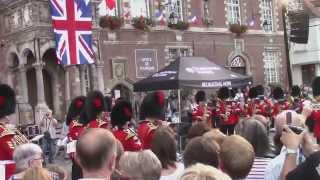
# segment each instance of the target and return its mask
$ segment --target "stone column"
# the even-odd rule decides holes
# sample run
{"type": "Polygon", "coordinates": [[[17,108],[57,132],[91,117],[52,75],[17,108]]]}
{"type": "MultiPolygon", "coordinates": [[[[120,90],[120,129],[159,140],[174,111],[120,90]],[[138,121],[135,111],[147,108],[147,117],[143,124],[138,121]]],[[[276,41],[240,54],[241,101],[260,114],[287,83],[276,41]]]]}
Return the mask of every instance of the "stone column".
{"type": "Polygon", "coordinates": [[[33,118],[33,113],[31,105],[29,103],[28,88],[27,83],[27,79],[26,68],[22,66],[19,70],[20,78],[20,82],[21,96],[21,100],[19,106],[20,119],[24,121],[19,122],[22,124],[30,124],[34,123],[33,118]]]}
{"type": "Polygon", "coordinates": [[[71,97],[70,94],[70,83],[69,68],[67,67],[65,67],[65,95],[66,111],[67,111],[69,106],[71,97]]]}
{"type": "Polygon", "coordinates": [[[320,76],[320,64],[318,63],[319,64],[315,64],[315,76],[320,76]]]}
{"type": "Polygon", "coordinates": [[[80,65],[79,67],[80,73],[80,81],[81,95],[84,95],[85,97],[86,93],[86,85],[85,78],[86,68],[88,68],[84,65],[80,65]]]}
{"type": "Polygon", "coordinates": [[[28,97],[28,93],[27,80],[26,69],[25,67],[21,67],[20,70],[20,81],[21,85],[20,83],[21,89],[22,103],[27,103],[29,102],[28,97]]]}
{"type": "Polygon", "coordinates": [[[44,87],[43,74],[42,69],[43,71],[43,65],[41,62],[37,62],[37,63],[33,65],[36,71],[37,92],[37,105],[35,109],[36,109],[35,111],[36,123],[39,124],[44,115],[48,110],[49,109],[45,101],[44,87]]]}
{"type": "Polygon", "coordinates": [[[7,75],[7,84],[11,87],[13,88],[13,78],[14,74],[13,70],[9,69],[8,68],[7,75]]]}
{"type": "Polygon", "coordinates": [[[103,71],[104,67],[103,63],[99,62],[99,64],[98,62],[96,67],[97,73],[97,78],[98,90],[104,93],[105,93],[104,90],[105,86],[104,88],[104,76],[103,71]]]}

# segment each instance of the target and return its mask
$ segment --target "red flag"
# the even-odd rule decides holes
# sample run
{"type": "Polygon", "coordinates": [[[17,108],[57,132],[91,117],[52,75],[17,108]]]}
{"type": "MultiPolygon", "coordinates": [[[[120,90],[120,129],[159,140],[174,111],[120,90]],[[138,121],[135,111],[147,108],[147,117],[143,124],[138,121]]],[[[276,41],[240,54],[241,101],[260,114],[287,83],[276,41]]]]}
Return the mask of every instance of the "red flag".
{"type": "Polygon", "coordinates": [[[106,4],[109,9],[112,10],[116,7],[116,3],[115,0],[106,0],[106,4]]]}

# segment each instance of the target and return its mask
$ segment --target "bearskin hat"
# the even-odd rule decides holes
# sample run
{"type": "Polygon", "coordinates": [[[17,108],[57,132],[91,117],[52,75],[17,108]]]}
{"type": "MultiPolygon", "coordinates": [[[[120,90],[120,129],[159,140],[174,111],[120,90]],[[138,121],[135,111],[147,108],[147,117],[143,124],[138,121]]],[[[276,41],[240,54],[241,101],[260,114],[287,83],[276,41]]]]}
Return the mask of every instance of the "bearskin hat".
{"type": "Polygon", "coordinates": [[[258,95],[255,87],[251,87],[249,90],[249,94],[248,95],[250,99],[255,99],[258,95]]]}
{"type": "Polygon", "coordinates": [[[165,101],[164,93],[161,91],[157,91],[155,92],[154,92],[147,94],[147,96],[143,99],[140,110],[140,116],[144,118],[149,118],[164,119],[165,113],[164,111],[165,101]]]}
{"type": "Polygon", "coordinates": [[[255,87],[257,93],[257,97],[258,96],[264,95],[264,89],[263,85],[258,85],[255,87]]]}
{"type": "Polygon", "coordinates": [[[85,103],[85,109],[87,117],[89,121],[94,120],[97,118],[100,113],[106,110],[106,107],[104,98],[103,94],[99,91],[92,91],[88,93],[85,103]]]}
{"type": "Polygon", "coordinates": [[[315,78],[312,83],[313,96],[315,97],[320,95],[320,76],[319,76],[315,78]]]}
{"type": "Polygon", "coordinates": [[[218,98],[222,99],[222,100],[226,99],[230,97],[230,90],[226,87],[221,87],[218,91],[218,98]]]}
{"type": "Polygon", "coordinates": [[[108,112],[111,112],[112,110],[112,98],[108,97],[110,96],[106,96],[104,97],[106,108],[104,109],[108,112]]]}
{"type": "Polygon", "coordinates": [[[291,96],[294,97],[300,97],[301,95],[301,90],[299,86],[296,85],[292,87],[291,92],[291,96]]]}
{"type": "Polygon", "coordinates": [[[15,111],[16,103],[16,99],[14,90],[12,88],[5,84],[0,84],[0,118],[2,118],[9,115],[13,114],[15,111]]]}
{"type": "Polygon", "coordinates": [[[206,95],[204,91],[198,91],[195,96],[195,99],[197,103],[201,102],[202,101],[206,101],[206,95]]]}
{"type": "Polygon", "coordinates": [[[275,87],[272,93],[274,99],[279,100],[283,99],[284,97],[284,93],[281,87],[275,87]]]}
{"type": "Polygon", "coordinates": [[[79,96],[75,98],[74,98],[71,103],[69,107],[66,119],[66,124],[68,125],[70,124],[72,120],[78,116],[80,116],[80,114],[84,108],[85,104],[85,96],[79,96]]]}
{"type": "Polygon", "coordinates": [[[132,117],[133,113],[132,106],[130,102],[123,100],[118,102],[117,102],[113,108],[111,114],[111,123],[114,128],[116,126],[121,127],[126,124],[126,122],[130,121],[132,117]]]}

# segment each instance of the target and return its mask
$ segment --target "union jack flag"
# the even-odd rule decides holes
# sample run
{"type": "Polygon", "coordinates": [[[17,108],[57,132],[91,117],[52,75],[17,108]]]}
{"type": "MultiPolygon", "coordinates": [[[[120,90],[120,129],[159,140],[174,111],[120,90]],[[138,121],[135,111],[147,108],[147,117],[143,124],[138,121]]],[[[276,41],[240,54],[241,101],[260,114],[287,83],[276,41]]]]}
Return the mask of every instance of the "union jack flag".
{"type": "Polygon", "coordinates": [[[94,63],[94,52],[92,48],[92,12],[90,0],[50,0],[50,6],[52,18],[52,22],[56,44],[56,54],[58,59],[62,64],[66,65],[89,64],[94,63]]]}

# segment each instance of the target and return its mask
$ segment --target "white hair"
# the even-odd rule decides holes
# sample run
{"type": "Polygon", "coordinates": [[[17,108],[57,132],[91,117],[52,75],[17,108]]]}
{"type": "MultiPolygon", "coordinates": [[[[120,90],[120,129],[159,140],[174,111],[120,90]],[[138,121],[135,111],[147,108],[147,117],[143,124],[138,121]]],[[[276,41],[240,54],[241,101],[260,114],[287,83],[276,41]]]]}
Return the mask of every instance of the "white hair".
{"type": "Polygon", "coordinates": [[[16,166],[16,170],[19,172],[26,170],[29,166],[29,162],[37,155],[40,154],[44,153],[43,152],[40,146],[36,144],[30,143],[26,143],[28,144],[23,144],[18,146],[14,151],[13,155],[13,159],[15,162],[16,166]]]}

